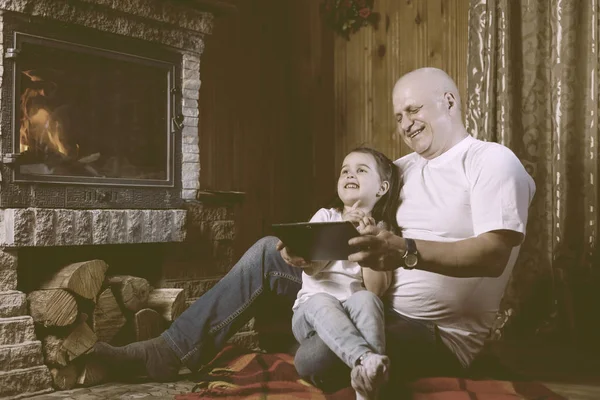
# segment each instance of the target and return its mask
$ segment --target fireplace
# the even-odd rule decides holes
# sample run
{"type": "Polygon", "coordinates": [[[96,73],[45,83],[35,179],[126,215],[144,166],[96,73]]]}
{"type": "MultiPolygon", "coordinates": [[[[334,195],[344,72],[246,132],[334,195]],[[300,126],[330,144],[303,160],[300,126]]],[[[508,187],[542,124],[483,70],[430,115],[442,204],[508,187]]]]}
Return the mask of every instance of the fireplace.
{"type": "MultiPolygon", "coordinates": [[[[92,254],[116,260],[114,265],[126,263],[128,253],[137,261],[136,254],[159,254],[162,260],[153,279],[162,287],[183,288],[191,302],[231,266],[234,228],[231,206],[198,201],[199,189],[198,106],[200,83],[200,62],[205,36],[210,34],[215,13],[232,8],[225,0],[9,0],[0,2],[0,361],[0,398],[16,398],[52,390],[52,379],[27,309],[27,284],[19,279],[28,274],[43,276],[44,258],[31,258],[42,251],[78,262],[92,254]],[[30,259],[37,260],[30,269],[26,265],[30,259]]],[[[149,257],[158,264],[158,257],[149,257]]]]}
{"type": "Polygon", "coordinates": [[[151,45],[128,38],[115,38],[111,35],[83,30],[80,35],[49,22],[22,22],[20,16],[6,15],[4,24],[6,37],[4,92],[7,105],[4,109],[2,132],[5,139],[2,144],[3,173],[7,188],[0,192],[1,207],[133,208],[175,208],[181,205],[181,154],[174,150],[180,148],[184,119],[181,109],[182,97],[181,83],[182,55],[163,46],[151,45]]]}
{"type": "Polygon", "coordinates": [[[67,42],[15,32],[14,37],[15,47],[9,50],[9,58],[14,61],[13,149],[16,153],[10,158],[15,161],[14,182],[46,182],[129,186],[173,186],[173,151],[172,139],[179,125],[172,109],[179,99],[178,91],[174,85],[177,66],[180,62],[178,54],[158,60],[67,42]]]}

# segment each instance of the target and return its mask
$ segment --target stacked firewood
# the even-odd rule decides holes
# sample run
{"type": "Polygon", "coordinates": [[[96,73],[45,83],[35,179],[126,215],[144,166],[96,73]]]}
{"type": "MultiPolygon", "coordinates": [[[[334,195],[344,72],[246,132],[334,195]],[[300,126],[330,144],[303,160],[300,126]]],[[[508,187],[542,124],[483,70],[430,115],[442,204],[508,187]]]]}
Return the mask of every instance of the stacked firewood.
{"type": "Polygon", "coordinates": [[[28,294],[28,301],[30,313],[36,323],[38,336],[42,341],[45,360],[51,371],[56,389],[65,390],[78,386],[91,386],[106,380],[106,371],[88,354],[97,341],[103,341],[116,345],[120,345],[156,337],[185,310],[185,299],[182,289],[153,289],[147,280],[139,277],[122,275],[106,276],[108,266],[103,260],[91,260],[68,265],[60,269],[49,279],[41,284],[40,288],[28,294]]]}

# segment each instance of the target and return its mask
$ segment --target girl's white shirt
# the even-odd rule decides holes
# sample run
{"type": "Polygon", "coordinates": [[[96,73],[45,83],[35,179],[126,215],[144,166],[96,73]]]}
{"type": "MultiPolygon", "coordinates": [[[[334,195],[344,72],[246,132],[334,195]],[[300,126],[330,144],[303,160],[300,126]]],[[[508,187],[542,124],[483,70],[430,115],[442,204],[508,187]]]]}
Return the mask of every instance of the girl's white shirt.
{"type": "MultiPolygon", "coordinates": [[[[339,301],[344,302],[354,293],[361,290],[365,290],[362,273],[362,269],[358,263],[345,260],[331,261],[323,269],[316,273],[310,275],[305,272],[302,273],[302,287],[293,306],[293,310],[297,310],[298,306],[317,293],[327,293],[338,299],[339,301]]],[[[328,209],[322,208],[311,218],[310,222],[332,222],[343,221],[341,213],[335,209],[328,209]]]]}

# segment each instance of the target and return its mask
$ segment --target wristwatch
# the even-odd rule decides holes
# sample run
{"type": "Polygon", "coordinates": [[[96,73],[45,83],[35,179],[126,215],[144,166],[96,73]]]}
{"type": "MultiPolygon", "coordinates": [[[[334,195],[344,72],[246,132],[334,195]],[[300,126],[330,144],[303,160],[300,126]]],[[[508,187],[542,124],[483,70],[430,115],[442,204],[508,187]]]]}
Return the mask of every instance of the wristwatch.
{"type": "Polygon", "coordinates": [[[415,241],[409,238],[405,238],[406,250],[403,256],[404,264],[404,269],[413,269],[417,266],[419,259],[415,241]]]}

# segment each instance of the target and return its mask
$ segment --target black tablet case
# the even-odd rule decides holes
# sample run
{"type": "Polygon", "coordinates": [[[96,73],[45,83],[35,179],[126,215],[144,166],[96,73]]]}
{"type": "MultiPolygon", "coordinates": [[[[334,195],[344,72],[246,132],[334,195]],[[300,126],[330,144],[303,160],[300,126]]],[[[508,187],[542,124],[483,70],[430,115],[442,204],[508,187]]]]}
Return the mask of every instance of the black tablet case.
{"type": "Polygon", "coordinates": [[[311,261],[324,260],[328,261],[333,260],[347,260],[349,254],[356,252],[356,249],[352,249],[348,244],[349,239],[360,235],[352,223],[348,221],[343,222],[326,222],[275,224],[271,225],[275,234],[294,254],[311,261]]]}

